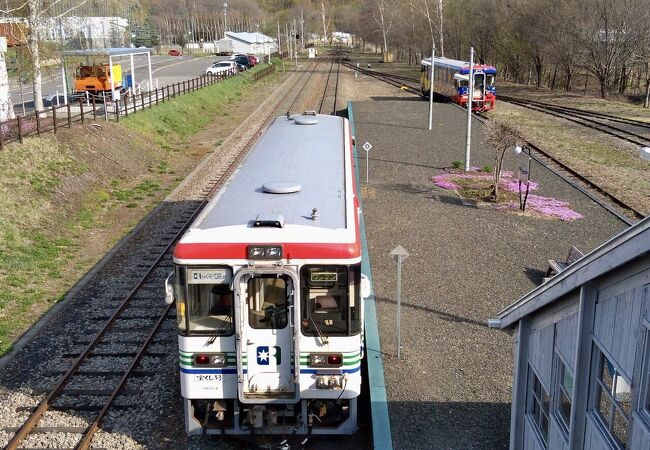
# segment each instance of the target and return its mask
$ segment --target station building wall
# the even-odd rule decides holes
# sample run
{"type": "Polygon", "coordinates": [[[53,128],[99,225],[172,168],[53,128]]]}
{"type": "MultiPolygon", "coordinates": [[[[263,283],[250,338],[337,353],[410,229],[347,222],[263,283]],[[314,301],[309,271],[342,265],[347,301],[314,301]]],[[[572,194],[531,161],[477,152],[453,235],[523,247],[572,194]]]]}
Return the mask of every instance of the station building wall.
{"type": "Polygon", "coordinates": [[[650,255],[646,254],[581,286],[556,301],[520,320],[517,329],[515,349],[516,363],[511,430],[511,448],[528,450],[559,449],[631,449],[646,450],[650,448],[650,255]]]}

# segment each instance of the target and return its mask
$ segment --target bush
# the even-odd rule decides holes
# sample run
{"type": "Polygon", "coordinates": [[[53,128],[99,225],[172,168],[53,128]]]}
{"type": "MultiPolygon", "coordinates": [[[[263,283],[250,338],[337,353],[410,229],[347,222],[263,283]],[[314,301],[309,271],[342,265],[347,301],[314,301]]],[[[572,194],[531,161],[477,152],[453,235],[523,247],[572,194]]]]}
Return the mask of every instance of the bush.
{"type": "Polygon", "coordinates": [[[452,162],[452,167],[456,169],[460,169],[460,168],[464,167],[464,165],[463,161],[457,160],[456,160],[452,162]]]}
{"type": "Polygon", "coordinates": [[[482,168],[482,171],[488,173],[492,173],[493,171],[493,170],[492,166],[488,165],[487,165],[482,168]]]}

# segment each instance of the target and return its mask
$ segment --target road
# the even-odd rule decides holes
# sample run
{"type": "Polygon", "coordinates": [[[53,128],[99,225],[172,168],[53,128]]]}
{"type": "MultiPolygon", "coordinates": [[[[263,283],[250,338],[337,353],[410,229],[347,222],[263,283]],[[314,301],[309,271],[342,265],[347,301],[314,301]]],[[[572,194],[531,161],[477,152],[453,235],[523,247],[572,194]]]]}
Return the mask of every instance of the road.
{"type": "MultiPolygon", "coordinates": [[[[153,84],[160,87],[204,74],[207,67],[215,61],[224,57],[198,57],[190,55],[176,57],[152,55],[151,59],[153,84]]],[[[26,112],[33,109],[34,99],[31,83],[25,83],[22,87],[22,96],[20,82],[15,76],[9,79],[10,89],[10,94],[14,103],[14,107],[17,113],[23,113],[23,106],[26,112]]],[[[47,105],[52,101],[56,102],[56,97],[58,92],[60,102],[63,102],[63,86],[60,68],[50,68],[44,71],[42,92],[47,105]]],[[[134,57],[135,78],[136,84],[148,79],[148,67],[146,55],[138,55],[134,57]]],[[[114,58],[114,62],[122,65],[124,74],[130,74],[131,68],[129,57],[114,58]]],[[[72,86],[72,78],[70,73],[68,86],[72,86]]]]}

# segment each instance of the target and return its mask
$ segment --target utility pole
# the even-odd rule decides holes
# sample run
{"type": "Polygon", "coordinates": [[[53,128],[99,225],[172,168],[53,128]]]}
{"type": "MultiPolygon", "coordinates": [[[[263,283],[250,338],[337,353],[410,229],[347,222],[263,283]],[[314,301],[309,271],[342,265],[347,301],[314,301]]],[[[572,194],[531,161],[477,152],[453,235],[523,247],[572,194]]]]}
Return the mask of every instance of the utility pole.
{"type": "Polygon", "coordinates": [[[465,171],[469,171],[470,165],[471,130],[472,110],[474,76],[473,65],[473,55],[474,51],[473,47],[470,47],[470,57],[468,79],[468,90],[467,113],[466,141],[465,158],[465,171]]]}
{"type": "Polygon", "coordinates": [[[223,3],[224,19],[224,38],[226,37],[225,32],[226,32],[228,28],[227,23],[227,8],[228,6],[226,2],[223,3]]]}
{"type": "Polygon", "coordinates": [[[430,80],[429,93],[429,116],[428,129],[432,131],[432,123],[433,103],[434,89],[433,91],[434,69],[435,47],[435,42],[434,40],[432,45],[431,64],[430,80]]]}
{"type": "Polygon", "coordinates": [[[305,52],[304,51],[305,49],[304,40],[304,21],[303,12],[301,9],[301,51],[305,52]]]}
{"type": "MultiPolygon", "coordinates": [[[[296,33],[297,35],[297,31],[296,20],[294,16],[293,23],[293,31],[294,29],[293,37],[295,40],[296,33]]],[[[297,63],[297,57],[298,51],[297,46],[297,42],[294,42],[294,55],[295,53],[296,65],[297,63]]]]}
{"type": "Polygon", "coordinates": [[[285,32],[287,43],[287,48],[288,56],[290,60],[289,62],[291,62],[292,56],[292,52],[291,41],[288,26],[288,25],[285,21],[285,32]]]}

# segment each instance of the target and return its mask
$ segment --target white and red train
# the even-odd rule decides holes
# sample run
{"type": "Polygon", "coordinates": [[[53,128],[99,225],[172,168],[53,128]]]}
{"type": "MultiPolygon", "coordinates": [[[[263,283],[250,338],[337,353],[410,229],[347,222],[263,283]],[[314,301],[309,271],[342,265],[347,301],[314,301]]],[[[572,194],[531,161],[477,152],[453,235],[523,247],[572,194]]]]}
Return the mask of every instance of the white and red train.
{"type": "MultiPolygon", "coordinates": [[[[469,62],[454,60],[440,57],[434,59],[434,91],[448,97],[455,103],[466,108],[468,100],[469,80],[469,62]]],[[[474,85],[472,111],[486,111],[494,108],[496,101],[496,90],[495,86],[496,68],[488,65],[473,65],[474,85]]],[[[429,96],[430,90],[431,57],[421,60],[421,90],[424,96],[429,96]]]]}
{"type": "Polygon", "coordinates": [[[275,119],[222,189],[213,198],[177,244],[174,251],[175,270],[166,283],[168,301],[176,300],[181,388],[187,433],[248,435],[279,434],[350,434],[357,430],[357,398],[361,393],[363,348],[363,298],[369,291],[368,281],[360,274],[361,243],[350,128],[346,118],[307,113],[275,119]]]}

